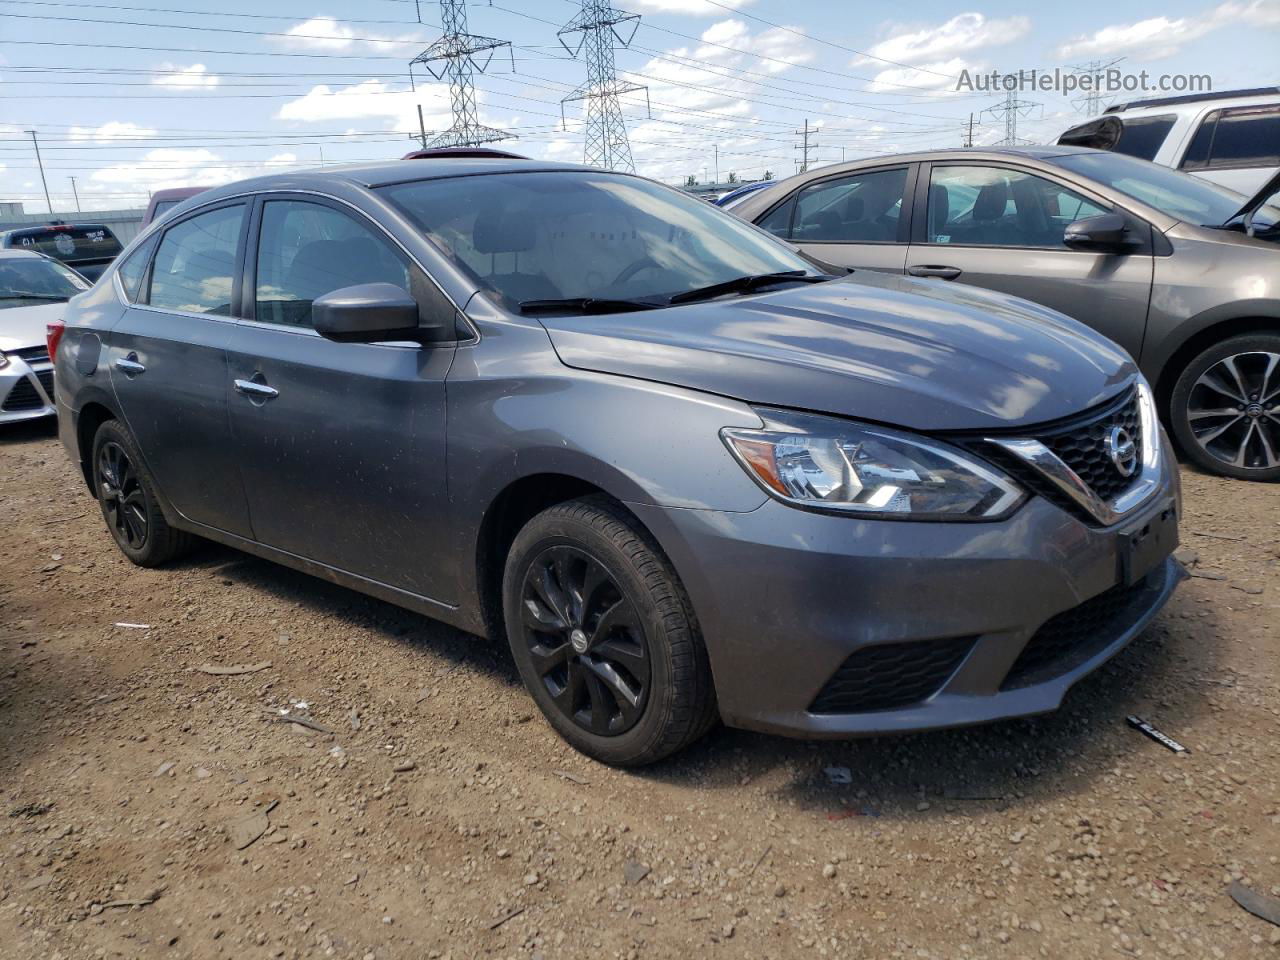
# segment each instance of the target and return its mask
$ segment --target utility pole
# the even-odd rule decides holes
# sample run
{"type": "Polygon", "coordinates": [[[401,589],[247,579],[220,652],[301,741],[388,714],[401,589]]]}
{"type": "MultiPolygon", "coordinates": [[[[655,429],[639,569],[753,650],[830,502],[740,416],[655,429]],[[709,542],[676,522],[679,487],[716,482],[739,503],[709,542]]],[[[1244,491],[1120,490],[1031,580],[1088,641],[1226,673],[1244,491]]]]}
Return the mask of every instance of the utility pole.
{"type": "Polygon", "coordinates": [[[53,210],[38,144],[37,131],[33,130],[26,130],[31,135],[40,173],[45,196],[49,212],[52,216],[53,210]]]}
{"type": "Polygon", "coordinates": [[[802,145],[795,148],[802,151],[802,159],[799,165],[799,172],[803,173],[808,171],[810,163],[810,153],[812,149],[816,149],[817,143],[810,143],[810,128],[809,120],[805,118],[803,130],[794,131],[795,135],[802,136],[802,145]]]}
{"type": "Polygon", "coordinates": [[[718,144],[713,145],[714,155],[715,183],[719,184],[720,181],[718,155],[718,144]]]}
{"type": "Polygon", "coordinates": [[[608,0],[581,0],[581,11],[556,33],[563,47],[575,58],[585,51],[587,81],[561,100],[563,125],[565,125],[564,104],[576,101],[586,101],[584,163],[606,169],[634,172],[634,163],[619,100],[620,95],[643,90],[648,103],[648,87],[617,79],[615,63],[615,45],[625,48],[631,43],[639,24],[640,16],[614,8],[608,0]],[[572,34],[579,34],[576,47],[571,47],[564,38],[572,34]]]}
{"type": "Polygon", "coordinates": [[[76,185],[77,177],[71,175],[68,179],[70,180],[75,200],[75,204],[77,213],[81,212],[80,202],[78,196],[78,191],[76,185]]]}
{"type": "Polygon", "coordinates": [[[417,106],[417,112],[420,126],[419,137],[422,148],[425,150],[427,145],[427,137],[423,109],[420,102],[417,106]]]}
{"type": "Polygon", "coordinates": [[[1015,90],[1008,90],[1005,99],[986,109],[995,117],[1003,118],[1005,126],[1005,137],[999,144],[1011,146],[1028,142],[1017,137],[1017,124],[1018,118],[1028,116],[1034,108],[1041,105],[1036,102],[1018,99],[1015,90]]]}
{"type": "MultiPolygon", "coordinates": [[[[438,81],[448,78],[453,119],[451,127],[428,143],[419,105],[421,138],[424,149],[430,146],[473,146],[513,138],[514,134],[479,123],[474,84],[474,74],[488,68],[496,50],[505,47],[510,51],[510,42],[469,34],[465,0],[440,0],[443,36],[410,62],[410,78],[412,83],[414,66],[421,65],[438,81]]],[[[512,52],[512,68],[514,72],[514,56],[512,52]]]]}
{"type": "Polygon", "coordinates": [[[1100,82],[1106,71],[1121,62],[1124,58],[1119,57],[1107,61],[1095,60],[1083,65],[1075,66],[1070,68],[1074,74],[1091,77],[1091,82],[1084,95],[1073,100],[1077,110],[1083,110],[1086,116],[1093,117],[1102,111],[1103,93],[1100,82]]]}
{"type": "Polygon", "coordinates": [[[966,131],[963,142],[964,147],[973,147],[974,114],[970,112],[966,131]]]}

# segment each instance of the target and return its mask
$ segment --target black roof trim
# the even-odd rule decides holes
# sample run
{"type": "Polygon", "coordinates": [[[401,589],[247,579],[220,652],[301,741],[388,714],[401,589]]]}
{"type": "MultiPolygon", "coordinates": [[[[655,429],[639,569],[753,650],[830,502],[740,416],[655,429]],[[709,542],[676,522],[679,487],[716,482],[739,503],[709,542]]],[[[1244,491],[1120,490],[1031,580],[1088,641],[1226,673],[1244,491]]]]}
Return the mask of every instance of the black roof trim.
{"type": "Polygon", "coordinates": [[[1139,107],[1154,107],[1255,96],[1280,95],[1280,86],[1270,86],[1218,92],[1191,94],[1168,97],[1137,100],[1110,106],[1103,113],[1112,114],[1139,107]]]}

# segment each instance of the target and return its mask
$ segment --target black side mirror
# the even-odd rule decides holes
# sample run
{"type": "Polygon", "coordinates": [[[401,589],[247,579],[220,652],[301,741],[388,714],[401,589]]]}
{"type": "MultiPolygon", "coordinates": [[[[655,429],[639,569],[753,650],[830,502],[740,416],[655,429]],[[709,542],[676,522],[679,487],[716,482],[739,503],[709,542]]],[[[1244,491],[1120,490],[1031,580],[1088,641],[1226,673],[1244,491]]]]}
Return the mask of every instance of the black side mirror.
{"type": "Polygon", "coordinates": [[[1118,251],[1130,245],[1130,241],[1126,238],[1127,224],[1125,218],[1116,213],[1107,213],[1074,221],[1065,228],[1064,243],[1069,247],[1078,249],[1118,251]]]}
{"type": "Polygon", "coordinates": [[[338,342],[374,342],[423,339],[424,331],[420,324],[418,303],[405,290],[395,284],[378,282],[345,287],[320,296],[312,303],[312,322],[316,331],[326,338],[338,342]]]}

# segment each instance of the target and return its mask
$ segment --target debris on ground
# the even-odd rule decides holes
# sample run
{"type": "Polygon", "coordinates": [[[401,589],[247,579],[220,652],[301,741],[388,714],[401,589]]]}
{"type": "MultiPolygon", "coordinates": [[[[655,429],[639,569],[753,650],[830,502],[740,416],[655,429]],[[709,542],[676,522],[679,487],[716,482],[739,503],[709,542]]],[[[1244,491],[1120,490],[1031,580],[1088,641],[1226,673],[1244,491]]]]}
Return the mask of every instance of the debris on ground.
{"type": "Polygon", "coordinates": [[[1264,895],[1248,888],[1238,881],[1233,881],[1228,889],[1229,896],[1240,906],[1249,913],[1274,925],[1280,927],[1280,898],[1264,895]]]}
{"type": "Polygon", "coordinates": [[[649,866],[633,860],[627,860],[623,866],[623,875],[625,882],[629,885],[633,885],[637,884],[650,874],[651,870],[649,866]]]}
{"type": "Polygon", "coordinates": [[[40,816],[48,812],[53,809],[55,803],[49,802],[31,802],[18,807],[10,811],[9,817],[14,818],[30,818],[40,816]]]}
{"type": "Polygon", "coordinates": [[[1130,715],[1126,719],[1126,723],[1131,727],[1141,732],[1153,740],[1176,753],[1187,753],[1187,748],[1172,738],[1160,731],[1148,722],[1138,717],[1130,715]]]}
{"type": "Polygon", "coordinates": [[[824,769],[824,773],[830,783],[837,785],[847,785],[852,783],[852,773],[849,767],[841,766],[829,766],[824,769]]]}
{"type": "Polygon", "coordinates": [[[203,664],[193,668],[197,671],[205,674],[217,676],[236,676],[256,673],[270,668],[272,664],[268,661],[255,664],[231,666],[219,666],[211,664],[203,664]]]}

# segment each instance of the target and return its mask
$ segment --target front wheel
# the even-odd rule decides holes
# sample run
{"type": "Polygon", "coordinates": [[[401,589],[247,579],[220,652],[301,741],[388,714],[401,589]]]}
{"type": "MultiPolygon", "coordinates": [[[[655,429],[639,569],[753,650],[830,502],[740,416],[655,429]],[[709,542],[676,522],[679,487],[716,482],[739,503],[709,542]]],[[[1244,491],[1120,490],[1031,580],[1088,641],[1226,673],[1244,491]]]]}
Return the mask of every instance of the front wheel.
{"type": "Polygon", "coordinates": [[[1193,359],[1181,373],[1171,393],[1170,416],[1172,431],[1184,453],[1202,467],[1213,472],[1242,479],[1263,481],[1280,479],[1280,333],[1236,335],[1208,348],[1193,359]]]}
{"type": "Polygon", "coordinates": [[[672,567],[649,536],[629,514],[605,498],[595,497],[558,504],[535,516],[517,535],[506,562],[503,584],[505,625],[515,661],[525,686],[552,727],[576,749],[602,762],[626,767],[652,763],[678,751],[705,733],[717,716],[708,659],[687,597],[672,567]]]}

